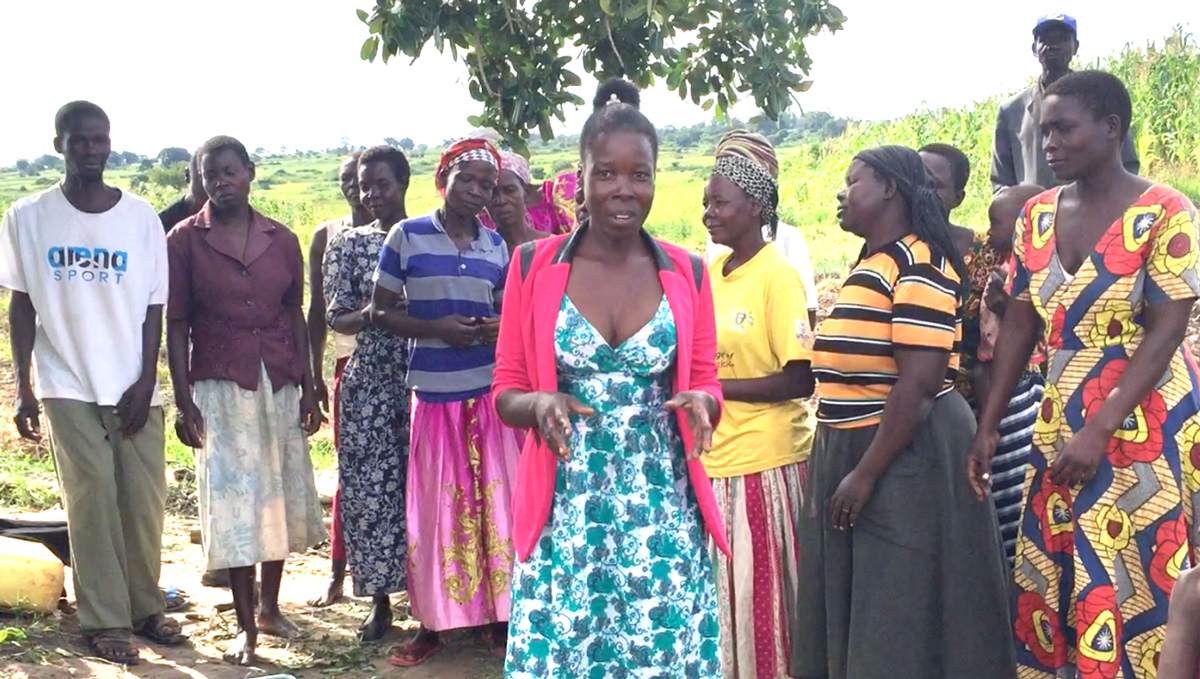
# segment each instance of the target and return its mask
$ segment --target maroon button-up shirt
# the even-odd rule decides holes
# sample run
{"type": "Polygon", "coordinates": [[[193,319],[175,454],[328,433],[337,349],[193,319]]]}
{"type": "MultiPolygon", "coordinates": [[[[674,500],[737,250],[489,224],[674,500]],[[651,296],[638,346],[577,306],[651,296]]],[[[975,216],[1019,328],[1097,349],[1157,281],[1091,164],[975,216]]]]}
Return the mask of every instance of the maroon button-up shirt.
{"type": "Polygon", "coordinates": [[[192,346],[189,379],[192,384],[201,380],[224,380],[236,382],[243,389],[257,391],[262,364],[275,390],[290,384],[302,384],[305,357],[299,356],[287,311],[301,309],[304,280],[302,256],[298,238],[285,226],[252,210],[252,221],[244,254],[223,229],[211,227],[210,205],[206,204],[202,211],[178,224],[168,236],[170,283],[167,319],[189,321],[192,346]]]}

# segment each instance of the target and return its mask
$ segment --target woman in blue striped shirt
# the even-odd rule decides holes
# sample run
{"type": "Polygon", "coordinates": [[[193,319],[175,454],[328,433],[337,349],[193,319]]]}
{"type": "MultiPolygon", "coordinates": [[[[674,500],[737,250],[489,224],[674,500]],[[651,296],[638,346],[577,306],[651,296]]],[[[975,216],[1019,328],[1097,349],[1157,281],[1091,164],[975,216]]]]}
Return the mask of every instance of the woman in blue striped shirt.
{"type": "Polygon", "coordinates": [[[500,163],[497,151],[482,139],[467,139],[451,145],[443,155],[434,179],[445,205],[427,216],[405,220],[391,229],[381,253],[373,299],[373,322],[391,333],[412,339],[408,380],[414,402],[408,483],[409,593],[412,615],[423,624],[419,634],[391,657],[392,664],[407,667],[418,665],[442,648],[437,632],[450,629],[486,626],[498,654],[504,651],[509,614],[513,548],[511,536],[511,497],[519,450],[518,434],[499,420],[490,394],[502,295],[510,252],[499,234],[483,226],[477,215],[485,208],[495,188],[500,163]]]}

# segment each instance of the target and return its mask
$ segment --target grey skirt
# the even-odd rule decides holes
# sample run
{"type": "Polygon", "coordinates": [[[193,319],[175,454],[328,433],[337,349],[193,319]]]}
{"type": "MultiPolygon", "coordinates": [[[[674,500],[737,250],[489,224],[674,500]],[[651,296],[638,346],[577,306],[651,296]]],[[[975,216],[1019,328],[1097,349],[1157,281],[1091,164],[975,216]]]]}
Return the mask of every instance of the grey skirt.
{"type": "Polygon", "coordinates": [[[908,447],[901,451],[875,485],[874,493],[852,530],[834,531],[829,516],[829,502],[842,480],[860,461],[879,427],[845,429],[818,426],[800,520],[800,608],[793,643],[793,676],[802,679],[1011,679],[1017,676],[1008,601],[1008,577],[993,503],[976,501],[966,476],[966,456],[976,423],[967,402],[955,391],[938,398],[908,447]]]}

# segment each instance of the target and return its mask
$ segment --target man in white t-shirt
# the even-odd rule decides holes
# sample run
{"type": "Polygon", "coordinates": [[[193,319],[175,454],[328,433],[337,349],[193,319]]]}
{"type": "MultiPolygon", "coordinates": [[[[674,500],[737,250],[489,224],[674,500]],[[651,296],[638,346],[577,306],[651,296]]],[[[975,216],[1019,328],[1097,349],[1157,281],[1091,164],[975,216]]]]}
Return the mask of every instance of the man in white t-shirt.
{"type": "Polygon", "coordinates": [[[166,492],[163,417],[156,371],[169,278],[165,235],[157,214],[145,200],[104,184],[103,173],[111,148],[108,117],[97,105],[75,101],[58,110],[54,148],[65,157],[64,182],[13,204],[0,222],[0,286],[12,291],[10,310],[12,352],[18,392],[15,422],[22,437],[40,441],[39,398],[49,421],[52,447],[67,515],[79,623],[95,655],[113,662],[131,665],[139,659],[132,633],[163,643],[182,641],[179,625],[164,615],[164,600],[158,585],[166,492]]]}
{"type": "MultiPolygon", "coordinates": [[[[817,314],[819,306],[814,274],[804,237],[796,227],[779,222],[773,242],[799,273],[804,289],[807,302],[810,327],[816,328],[817,314]]],[[[725,252],[728,248],[715,244],[709,236],[706,246],[706,260],[710,262],[725,252]]],[[[764,226],[764,238],[769,241],[773,240],[764,226]]]]}

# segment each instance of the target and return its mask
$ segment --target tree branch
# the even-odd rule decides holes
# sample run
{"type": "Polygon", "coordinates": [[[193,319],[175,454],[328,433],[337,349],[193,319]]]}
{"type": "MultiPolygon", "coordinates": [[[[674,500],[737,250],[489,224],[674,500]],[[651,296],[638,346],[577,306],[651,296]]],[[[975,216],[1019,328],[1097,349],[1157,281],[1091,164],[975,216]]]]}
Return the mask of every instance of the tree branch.
{"type": "Polygon", "coordinates": [[[483,45],[483,40],[476,29],[475,36],[475,48],[471,51],[475,57],[479,73],[479,77],[489,95],[496,101],[497,107],[501,120],[504,119],[503,99],[493,91],[487,78],[487,73],[479,53],[483,45]]]}
{"type": "Polygon", "coordinates": [[[604,13],[604,23],[608,39],[615,55],[622,70],[622,76],[628,76],[628,70],[615,43],[612,32],[612,29],[610,19],[608,15],[604,13]]]}

